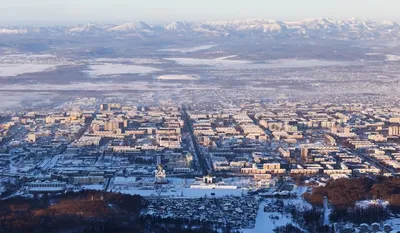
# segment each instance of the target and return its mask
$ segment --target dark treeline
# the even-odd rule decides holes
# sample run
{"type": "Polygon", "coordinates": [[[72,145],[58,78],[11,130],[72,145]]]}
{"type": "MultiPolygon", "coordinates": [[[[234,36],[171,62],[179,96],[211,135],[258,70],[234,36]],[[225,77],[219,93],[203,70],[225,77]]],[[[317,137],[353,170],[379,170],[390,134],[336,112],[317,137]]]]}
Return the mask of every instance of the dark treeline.
{"type": "MultiPolygon", "coordinates": [[[[214,226],[196,222],[186,222],[182,219],[168,218],[163,218],[152,216],[142,216],[141,211],[147,207],[147,201],[141,197],[136,195],[133,196],[115,193],[109,193],[97,191],[84,191],[75,193],[72,192],[61,195],[48,197],[45,196],[39,199],[28,199],[17,197],[5,200],[0,200],[0,233],[23,233],[27,232],[32,233],[124,233],[133,232],[138,233],[167,232],[182,233],[180,232],[197,233],[201,233],[216,232],[214,226]]],[[[229,227],[221,228],[226,232],[232,232],[229,227]]]]}
{"type": "Polygon", "coordinates": [[[303,233],[303,231],[298,228],[299,227],[294,226],[291,224],[286,224],[288,225],[278,227],[274,229],[274,232],[277,233],[303,233]]]}
{"type": "Polygon", "coordinates": [[[389,217],[389,214],[388,210],[382,207],[378,206],[371,206],[367,208],[360,208],[338,209],[334,209],[330,215],[330,219],[334,222],[343,222],[348,221],[359,224],[364,223],[366,223],[371,224],[375,222],[379,222],[385,220],[389,217]]]}

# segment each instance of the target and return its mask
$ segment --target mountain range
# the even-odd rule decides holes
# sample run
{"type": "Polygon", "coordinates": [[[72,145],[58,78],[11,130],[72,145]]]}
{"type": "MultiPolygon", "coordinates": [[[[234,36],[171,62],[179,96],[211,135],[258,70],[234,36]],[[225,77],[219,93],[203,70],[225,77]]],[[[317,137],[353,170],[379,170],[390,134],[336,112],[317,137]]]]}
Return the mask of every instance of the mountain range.
{"type": "Polygon", "coordinates": [[[215,36],[222,37],[275,37],[282,38],[289,37],[342,39],[340,40],[359,39],[371,40],[378,39],[398,39],[400,36],[400,25],[395,22],[389,21],[378,22],[366,20],[353,19],[343,20],[336,20],[325,18],[320,18],[316,19],[307,19],[299,21],[288,21],[288,22],[264,19],[235,20],[227,21],[208,21],[200,23],[190,23],[178,21],[163,25],[150,25],[140,21],[118,25],[110,24],[92,24],[69,26],[31,27],[0,27],[0,36],[18,36],[39,34],[48,35],[98,36],[102,35],[121,36],[129,36],[133,34],[139,34],[143,39],[147,36],[180,35],[178,36],[202,36],[211,37],[215,36]]]}

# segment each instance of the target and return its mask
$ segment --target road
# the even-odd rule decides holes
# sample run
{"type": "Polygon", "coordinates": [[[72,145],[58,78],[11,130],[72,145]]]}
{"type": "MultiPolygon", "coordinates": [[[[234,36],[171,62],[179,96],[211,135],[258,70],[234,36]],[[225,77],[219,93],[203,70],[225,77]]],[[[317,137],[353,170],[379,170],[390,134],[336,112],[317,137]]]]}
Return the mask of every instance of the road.
{"type": "Polygon", "coordinates": [[[372,165],[380,169],[381,171],[381,173],[394,173],[394,170],[389,168],[385,166],[381,163],[380,162],[375,160],[367,155],[361,152],[355,150],[351,151],[356,154],[366,161],[370,163],[372,165]]]}
{"type": "Polygon", "coordinates": [[[191,138],[191,139],[193,142],[195,152],[197,156],[198,161],[202,171],[203,175],[207,175],[211,173],[207,167],[207,163],[206,159],[200,150],[199,145],[194,134],[192,126],[190,123],[190,119],[185,106],[182,107],[183,111],[183,115],[182,116],[188,128],[191,138]]]}

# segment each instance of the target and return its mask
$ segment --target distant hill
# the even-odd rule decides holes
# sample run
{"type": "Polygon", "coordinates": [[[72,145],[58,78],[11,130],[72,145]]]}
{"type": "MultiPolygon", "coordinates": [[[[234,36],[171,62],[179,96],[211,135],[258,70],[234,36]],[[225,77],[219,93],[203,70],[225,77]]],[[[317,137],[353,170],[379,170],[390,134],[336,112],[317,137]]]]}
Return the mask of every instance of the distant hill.
{"type": "Polygon", "coordinates": [[[169,23],[165,25],[150,25],[141,21],[126,23],[120,25],[106,24],[92,24],[68,26],[40,27],[0,27],[0,35],[30,35],[34,34],[53,35],[100,35],[123,36],[129,36],[133,34],[139,34],[143,36],[159,36],[175,34],[180,36],[185,35],[209,37],[255,37],[281,37],[334,39],[343,40],[352,40],[359,39],[364,40],[387,39],[396,39],[400,37],[400,25],[395,22],[389,21],[378,22],[367,20],[360,20],[355,18],[344,20],[335,20],[327,18],[318,18],[314,19],[307,19],[299,21],[279,21],[267,19],[234,20],[228,21],[208,21],[200,23],[189,23],[180,21],[169,23]]]}

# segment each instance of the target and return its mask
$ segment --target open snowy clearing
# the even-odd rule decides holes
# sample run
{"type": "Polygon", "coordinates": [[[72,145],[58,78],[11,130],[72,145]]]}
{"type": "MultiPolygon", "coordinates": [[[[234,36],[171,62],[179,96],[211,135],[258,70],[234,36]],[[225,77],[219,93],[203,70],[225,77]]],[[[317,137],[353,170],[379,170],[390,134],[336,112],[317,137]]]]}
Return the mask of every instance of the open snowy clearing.
{"type": "Polygon", "coordinates": [[[162,49],[158,51],[172,52],[176,52],[187,53],[201,51],[210,49],[216,46],[217,45],[202,45],[204,46],[200,46],[189,48],[174,48],[162,49]]]}
{"type": "Polygon", "coordinates": [[[94,60],[95,62],[104,63],[131,63],[139,65],[144,64],[161,64],[166,63],[159,59],[145,58],[123,58],[119,57],[121,58],[99,58],[94,60]]]}
{"type": "Polygon", "coordinates": [[[207,66],[226,66],[230,68],[234,68],[236,66],[240,64],[248,64],[252,63],[250,61],[240,60],[230,60],[218,58],[212,59],[207,59],[187,58],[166,58],[166,60],[168,60],[176,62],[177,64],[191,66],[202,66],[200,65],[207,66]]]}
{"type": "Polygon", "coordinates": [[[163,75],[156,77],[156,79],[161,80],[199,80],[200,78],[200,76],[196,75],[163,75]]]}
{"type": "Polygon", "coordinates": [[[386,61],[400,61],[400,56],[398,55],[386,55],[386,61]]]}
{"type": "Polygon", "coordinates": [[[3,101],[0,101],[0,109],[15,108],[21,107],[25,102],[29,102],[32,106],[37,105],[49,103],[56,95],[55,95],[51,93],[47,93],[43,92],[44,93],[39,93],[11,92],[1,92],[0,95],[0,99],[3,101]]]}
{"type": "Polygon", "coordinates": [[[357,63],[349,62],[334,61],[316,60],[303,60],[291,59],[269,60],[257,63],[251,61],[243,60],[232,60],[228,59],[236,56],[226,56],[228,57],[223,57],[212,59],[183,58],[166,58],[166,60],[173,61],[178,64],[188,66],[207,66],[214,67],[218,69],[274,69],[297,68],[306,68],[319,67],[342,66],[349,66],[354,65],[357,63]]]}
{"type": "Polygon", "coordinates": [[[288,214],[283,214],[276,212],[264,212],[264,207],[267,203],[266,202],[262,202],[259,207],[257,214],[255,226],[253,229],[244,229],[240,232],[245,233],[258,233],[275,232],[273,231],[276,227],[283,226],[284,226],[290,223],[292,223],[292,219],[290,215],[288,214]],[[277,218],[278,219],[273,219],[273,218],[277,218]]]}
{"type": "Polygon", "coordinates": [[[43,58],[41,59],[51,58],[55,58],[56,56],[52,54],[6,54],[8,55],[4,55],[3,58],[25,58],[29,59],[34,58],[38,59],[43,58]]]}
{"type": "Polygon", "coordinates": [[[84,71],[90,75],[90,76],[95,77],[106,75],[114,75],[135,74],[146,74],[163,71],[161,70],[156,68],[145,66],[136,65],[120,64],[116,64],[107,63],[103,64],[89,65],[88,69],[90,70],[84,71]]]}
{"type": "Polygon", "coordinates": [[[0,76],[7,77],[17,76],[22,74],[31,73],[36,73],[40,72],[51,71],[55,69],[57,65],[47,64],[0,64],[0,76]]]}

